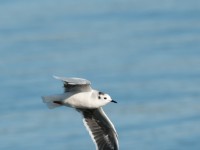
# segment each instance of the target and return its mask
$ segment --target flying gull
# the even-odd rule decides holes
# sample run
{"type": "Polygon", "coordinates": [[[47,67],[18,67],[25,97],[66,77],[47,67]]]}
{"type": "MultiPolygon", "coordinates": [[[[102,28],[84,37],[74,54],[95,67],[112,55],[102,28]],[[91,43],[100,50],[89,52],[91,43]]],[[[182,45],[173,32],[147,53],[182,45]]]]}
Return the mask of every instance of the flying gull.
{"type": "Polygon", "coordinates": [[[103,110],[102,107],[110,102],[118,103],[116,101],[112,100],[110,96],[109,95],[91,88],[91,82],[85,79],[79,78],[69,78],[53,76],[57,79],[63,81],[64,85],[64,93],[62,94],[53,95],[49,96],[42,96],[43,102],[47,104],[48,108],[52,109],[61,106],[65,106],[74,108],[83,115],[83,120],[84,124],[90,135],[96,147],[96,150],[119,150],[118,137],[115,127],[106,115],[103,110]]]}

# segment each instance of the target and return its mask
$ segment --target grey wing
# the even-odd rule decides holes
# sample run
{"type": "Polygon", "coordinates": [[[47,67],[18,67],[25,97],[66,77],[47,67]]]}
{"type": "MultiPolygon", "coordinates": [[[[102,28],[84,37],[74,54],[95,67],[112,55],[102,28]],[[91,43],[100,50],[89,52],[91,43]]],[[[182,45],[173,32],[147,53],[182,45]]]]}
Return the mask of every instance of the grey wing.
{"type": "Polygon", "coordinates": [[[84,124],[89,132],[96,146],[96,149],[99,150],[118,150],[119,148],[118,141],[118,137],[115,129],[113,125],[104,112],[102,108],[97,108],[99,109],[78,109],[78,111],[81,111],[83,115],[84,119],[84,124]]]}
{"type": "Polygon", "coordinates": [[[60,77],[54,76],[54,78],[59,80],[63,81],[65,90],[65,92],[84,92],[91,91],[91,82],[85,79],[79,78],[72,78],[60,77]]]}

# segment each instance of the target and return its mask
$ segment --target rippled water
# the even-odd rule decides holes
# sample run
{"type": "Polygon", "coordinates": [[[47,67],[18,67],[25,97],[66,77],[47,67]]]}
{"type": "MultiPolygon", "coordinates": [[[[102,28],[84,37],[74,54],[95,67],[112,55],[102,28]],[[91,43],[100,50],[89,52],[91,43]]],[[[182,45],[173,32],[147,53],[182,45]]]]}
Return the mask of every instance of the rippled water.
{"type": "Polygon", "coordinates": [[[150,0],[133,1],[129,0],[92,1],[44,0],[27,1],[21,0],[1,0],[0,5],[0,87],[0,149],[13,150],[33,150],[37,149],[60,150],[86,150],[95,148],[87,132],[82,124],[81,117],[78,113],[69,108],[60,108],[50,111],[42,102],[40,96],[55,93],[59,93],[63,91],[61,82],[53,79],[52,75],[83,77],[90,80],[94,88],[107,92],[119,103],[117,105],[109,104],[104,109],[116,127],[119,135],[120,148],[126,150],[130,149],[145,150],[199,150],[200,146],[200,49],[200,2],[196,0],[150,0]]]}

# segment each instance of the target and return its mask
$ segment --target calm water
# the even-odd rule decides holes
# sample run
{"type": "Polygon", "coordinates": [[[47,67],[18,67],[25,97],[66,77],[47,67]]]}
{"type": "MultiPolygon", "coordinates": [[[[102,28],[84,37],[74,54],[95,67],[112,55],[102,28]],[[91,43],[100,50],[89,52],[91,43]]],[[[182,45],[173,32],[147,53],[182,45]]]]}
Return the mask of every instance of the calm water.
{"type": "Polygon", "coordinates": [[[115,125],[119,135],[120,149],[128,150],[200,150],[200,16],[200,1],[196,0],[150,0],[133,1],[129,0],[105,0],[97,1],[87,0],[83,1],[55,0],[0,0],[0,7],[0,135],[0,150],[33,150],[37,149],[60,150],[93,150],[95,147],[82,123],[81,116],[70,108],[60,108],[50,111],[42,102],[40,96],[55,93],[59,93],[63,91],[61,82],[53,79],[51,75],[72,76],[86,78],[92,81],[92,86],[110,94],[119,103],[105,106],[105,111],[115,125]]]}

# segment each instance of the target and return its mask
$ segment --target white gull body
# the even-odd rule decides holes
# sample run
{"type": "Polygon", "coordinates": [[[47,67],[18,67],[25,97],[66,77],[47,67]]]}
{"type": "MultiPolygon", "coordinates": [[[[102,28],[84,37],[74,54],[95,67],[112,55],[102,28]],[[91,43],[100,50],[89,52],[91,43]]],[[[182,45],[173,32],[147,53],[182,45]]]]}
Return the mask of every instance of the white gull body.
{"type": "Polygon", "coordinates": [[[65,92],[62,94],[53,95],[49,96],[44,96],[42,97],[44,104],[45,102],[50,109],[61,106],[65,106],[74,108],[83,115],[83,121],[86,128],[88,130],[91,137],[96,146],[96,150],[119,150],[118,137],[117,133],[114,126],[107,116],[106,115],[103,110],[102,107],[110,102],[112,102],[116,103],[109,95],[102,92],[100,92],[91,88],[91,84],[89,80],[78,78],[70,78],[60,77],[54,76],[55,78],[64,82],[64,86],[65,92]]]}

